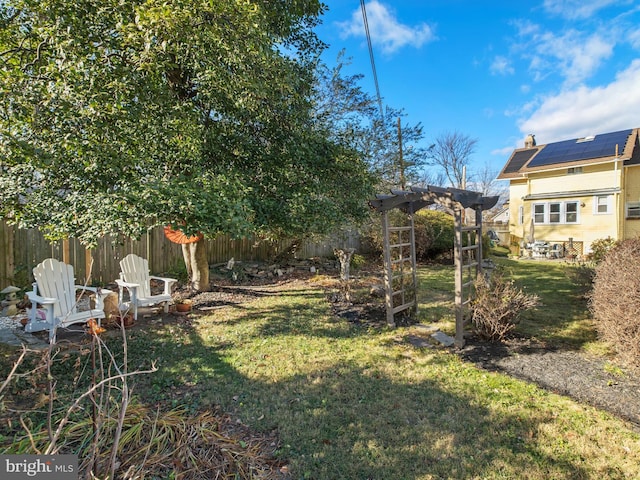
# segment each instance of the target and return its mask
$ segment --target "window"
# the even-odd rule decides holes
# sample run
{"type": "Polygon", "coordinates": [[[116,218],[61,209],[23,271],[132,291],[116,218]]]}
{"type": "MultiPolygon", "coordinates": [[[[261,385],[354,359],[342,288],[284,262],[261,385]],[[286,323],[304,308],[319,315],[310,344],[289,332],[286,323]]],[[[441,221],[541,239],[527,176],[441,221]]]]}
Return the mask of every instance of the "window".
{"type": "Polygon", "coordinates": [[[594,214],[607,214],[611,213],[610,203],[611,195],[599,195],[594,197],[594,214]]]}
{"type": "Polygon", "coordinates": [[[577,223],[578,219],[578,202],[565,202],[565,223],[577,223]]]}
{"type": "Polygon", "coordinates": [[[629,218],[640,218],[640,202],[628,202],[626,208],[627,212],[626,217],[629,218]]]}
{"type": "Polygon", "coordinates": [[[561,219],[561,204],[559,203],[550,203],[549,206],[549,223],[560,223],[561,219]]]}
{"type": "Polygon", "coordinates": [[[520,225],[524,224],[524,206],[520,206],[519,209],[518,216],[520,225]]]}
{"type": "MultiPolygon", "coordinates": [[[[532,212],[533,218],[535,224],[572,224],[579,223],[579,201],[570,201],[568,202],[554,202],[533,204],[533,208],[532,212]]],[[[640,202],[638,202],[638,218],[640,218],[640,202]]]]}
{"type": "Polygon", "coordinates": [[[545,210],[546,204],[534,204],[533,207],[533,215],[534,223],[545,223],[545,210]]]}
{"type": "Polygon", "coordinates": [[[577,174],[582,174],[583,172],[583,167],[572,167],[567,169],[567,173],[568,175],[577,174]]]}

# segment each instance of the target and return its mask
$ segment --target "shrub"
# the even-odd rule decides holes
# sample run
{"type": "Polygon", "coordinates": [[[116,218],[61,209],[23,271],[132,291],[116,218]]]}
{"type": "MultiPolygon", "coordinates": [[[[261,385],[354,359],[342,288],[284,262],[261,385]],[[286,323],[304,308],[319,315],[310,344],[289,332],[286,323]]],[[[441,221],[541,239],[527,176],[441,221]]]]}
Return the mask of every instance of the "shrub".
{"type": "MultiPolygon", "coordinates": [[[[433,259],[440,255],[453,251],[455,230],[453,217],[445,212],[433,210],[421,209],[414,216],[416,259],[420,261],[433,259]]],[[[383,236],[381,227],[379,222],[372,222],[364,232],[367,238],[365,243],[378,253],[383,253],[383,236]]],[[[389,212],[390,225],[407,225],[406,215],[398,210],[393,210],[389,212]]]]}
{"type": "Polygon", "coordinates": [[[596,328],[601,339],[611,344],[622,362],[630,366],[640,367],[640,297],[639,293],[640,279],[640,238],[622,241],[607,252],[602,260],[596,267],[594,285],[590,298],[590,308],[596,322],[596,328]]]}
{"type": "Polygon", "coordinates": [[[482,249],[483,257],[484,259],[489,258],[492,248],[492,241],[488,234],[484,233],[482,236],[482,249]]]}
{"type": "Polygon", "coordinates": [[[607,238],[594,240],[591,244],[591,252],[589,255],[590,260],[597,264],[601,262],[609,251],[619,243],[619,242],[615,240],[608,236],[607,238]]]}
{"type": "Polygon", "coordinates": [[[441,211],[422,209],[414,216],[416,247],[416,257],[420,260],[426,260],[435,258],[439,255],[444,254],[453,250],[455,232],[454,219],[450,214],[441,211]]]}
{"type": "Polygon", "coordinates": [[[358,254],[353,254],[350,265],[352,269],[356,270],[359,269],[364,266],[367,262],[366,258],[362,255],[358,254]]]}
{"type": "Polygon", "coordinates": [[[506,278],[504,271],[498,268],[489,279],[480,274],[474,284],[476,296],[472,303],[472,322],[478,335],[483,338],[492,341],[501,341],[519,324],[520,316],[524,311],[532,309],[539,305],[539,296],[527,294],[515,286],[513,281],[506,278]]]}

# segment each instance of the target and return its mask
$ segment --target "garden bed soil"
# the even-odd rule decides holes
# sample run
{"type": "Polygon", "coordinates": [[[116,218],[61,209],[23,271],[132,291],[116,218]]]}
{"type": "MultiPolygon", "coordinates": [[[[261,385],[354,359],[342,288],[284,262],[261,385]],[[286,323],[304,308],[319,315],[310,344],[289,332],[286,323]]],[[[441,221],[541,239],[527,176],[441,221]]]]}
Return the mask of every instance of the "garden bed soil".
{"type": "Polygon", "coordinates": [[[633,372],[617,367],[606,359],[574,350],[554,347],[526,338],[511,338],[501,343],[490,343],[477,338],[470,338],[465,347],[458,352],[462,358],[486,370],[500,372],[530,382],[555,393],[573,398],[578,401],[608,412],[632,423],[635,429],[640,431],[640,378],[633,372]]]}

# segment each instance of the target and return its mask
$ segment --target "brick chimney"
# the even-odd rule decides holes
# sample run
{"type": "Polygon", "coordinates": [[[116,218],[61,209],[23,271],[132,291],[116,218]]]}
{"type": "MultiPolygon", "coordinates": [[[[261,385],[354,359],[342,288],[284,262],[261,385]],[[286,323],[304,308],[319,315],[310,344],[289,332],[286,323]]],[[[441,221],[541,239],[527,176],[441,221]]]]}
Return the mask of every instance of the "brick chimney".
{"type": "Polygon", "coordinates": [[[533,134],[529,134],[525,139],[524,143],[524,147],[527,148],[533,148],[535,145],[536,147],[535,135],[533,134]]]}

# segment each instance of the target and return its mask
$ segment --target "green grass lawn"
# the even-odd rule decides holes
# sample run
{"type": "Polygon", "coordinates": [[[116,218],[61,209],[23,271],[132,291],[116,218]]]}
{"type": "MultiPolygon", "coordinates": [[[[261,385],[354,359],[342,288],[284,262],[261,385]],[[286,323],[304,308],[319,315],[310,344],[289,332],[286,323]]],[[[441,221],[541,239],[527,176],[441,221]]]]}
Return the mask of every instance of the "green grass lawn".
{"type": "MultiPolygon", "coordinates": [[[[353,324],[332,315],[323,289],[312,284],[291,284],[281,291],[265,287],[252,302],[220,307],[189,322],[176,322],[130,333],[129,343],[130,370],[147,367],[156,360],[158,372],[135,379],[134,392],[141,403],[169,407],[182,406],[194,413],[220,407],[256,432],[276,432],[281,442],[276,455],[287,462],[293,479],[640,479],[640,436],[630,425],[610,415],[505,375],[480,370],[444,348],[413,348],[404,339],[412,328],[394,329],[353,324]]],[[[501,260],[523,287],[542,296],[543,306],[522,321],[522,332],[579,349],[595,340],[584,300],[575,294],[560,265],[548,263],[516,262],[501,260]]],[[[453,268],[440,266],[420,268],[420,320],[452,326],[453,268]]]]}
{"type": "MultiPolygon", "coordinates": [[[[446,350],[413,348],[402,340],[408,329],[379,329],[356,326],[332,316],[322,289],[298,288],[275,295],[266,295],[240,307],[223,308],[212,315],[199,318],[191,327],[168,327],[159,335],[141,335],[131,341],[132,350],[146,352],[142,359],[160,357],[160,373],[146,378],[144,395],[149,402],[160,400],[191,405],[194,411],[219,405],[256,430],[277,431],[282,443],[279,454],[290,462],[294,478],[331,479],[530,478],[640,478],[640,437],[621,421],[599,411],[509,377],[477,369],[446,350]]],[[[577,346],[593,338],[584,301],[573,293],[560,265],[505,262],[526,289],[539,292],[545,305],[523,322],[522,329],[544,338],[577,346]]],[[[452,267],[429,267],[420,269],[421,293],[427,301],[420,309],[421,319],[446,322],[451,319],[453,276],[452,267]]]]}
{"type": "MultiPolygon", "coordinates": [[[[514,279],[516,285],[528,293],[537,294],[542,302],[539,307],[532,311],[524,312],[516,332],[549,343],[577,349],[594,349],[603,348],[597,342],[595,329],[582,291],[570,281],[570,272],[580,267],[573,264],[558,262],[511,260],[504,258],[494,258],[495,263],[506,271],[509,278],[514,279]]],[[[435,265],[418,269],[419,288],[418,299],[420,305],[419,320],[425,322],[434,322],[450,333],[455,332],[454,299],[454,272],[451,266],[435,265]]]]}

